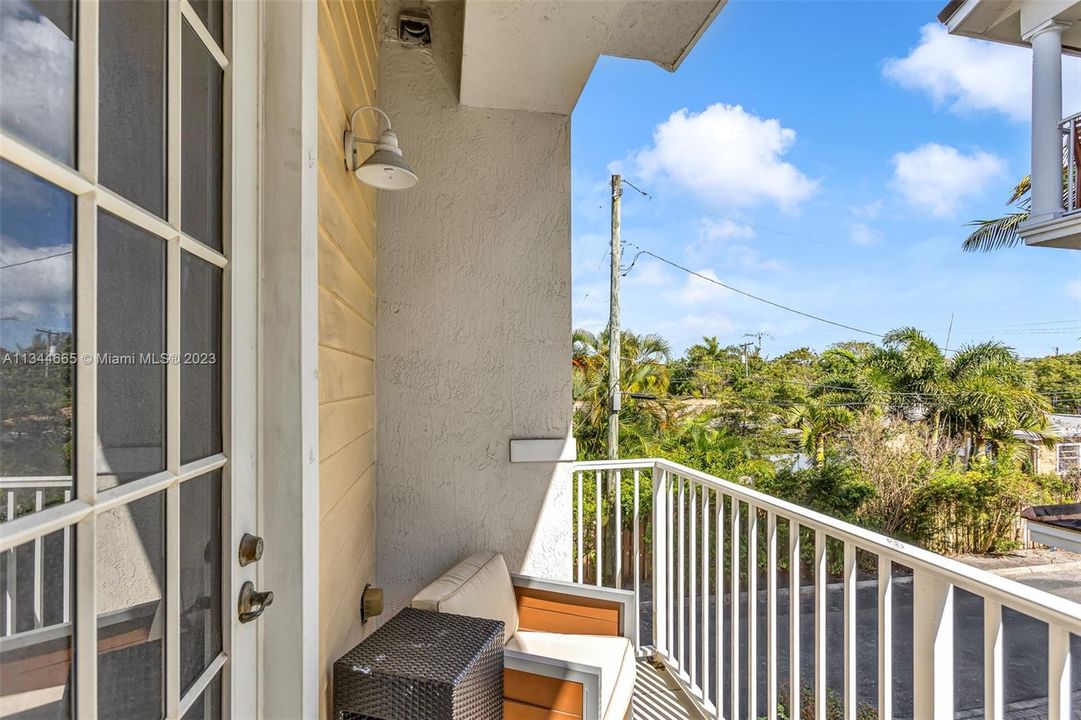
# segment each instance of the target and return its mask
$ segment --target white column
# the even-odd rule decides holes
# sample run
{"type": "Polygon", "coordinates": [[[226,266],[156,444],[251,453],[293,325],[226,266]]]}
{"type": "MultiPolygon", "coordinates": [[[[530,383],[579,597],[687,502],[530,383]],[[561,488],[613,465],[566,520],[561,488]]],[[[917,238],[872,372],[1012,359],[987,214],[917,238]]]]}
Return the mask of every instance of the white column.
{"type": "Polygon", "coordinates": [[[1032,92],[1032,198],[1031,221],[1049,220],[1062,214],[1062,138],[1059,127],[1062,117],[1062,33],[1064,25],[1050,21],[1035,29],[1026,39],[1031,42],[1033,59],[1032,92]]]}

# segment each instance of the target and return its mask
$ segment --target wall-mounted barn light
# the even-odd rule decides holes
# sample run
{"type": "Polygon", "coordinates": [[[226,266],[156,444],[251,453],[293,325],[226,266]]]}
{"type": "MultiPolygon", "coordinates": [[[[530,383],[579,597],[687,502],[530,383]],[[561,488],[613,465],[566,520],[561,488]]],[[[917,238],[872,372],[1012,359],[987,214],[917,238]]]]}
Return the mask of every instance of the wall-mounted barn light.
{"type": "Polygon", "coordinates": [[[344,135],[344,145],[346,166],[363,182],[380,189],[399,190],[411,188],[417,184],[418,177],[405,160],[399,146],[396,134],[392,131],[390,119],[384,111],[374,106],[362,106],[355,109],[350,116],[349,130],[344,135]],[[358,113],[365,110],[375,111],[386,121],[386,128],[380,134],[378,140],[357,137],[353,131],[355,120],[358,113]],[[375,151],[363,162],[358,161],[357,143],[376,145],[375,151]]]}

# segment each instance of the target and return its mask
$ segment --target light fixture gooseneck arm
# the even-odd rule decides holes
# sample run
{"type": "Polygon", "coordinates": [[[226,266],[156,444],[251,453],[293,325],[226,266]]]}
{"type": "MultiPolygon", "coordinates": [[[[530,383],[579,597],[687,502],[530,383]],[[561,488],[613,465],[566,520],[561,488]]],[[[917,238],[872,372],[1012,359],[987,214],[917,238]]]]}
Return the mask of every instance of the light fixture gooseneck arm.
{"type": "MultiPolygon", "coordinates": [[[[389,116],[382,110],[375,106],[367,105],[358,107],[351,113],[349,127],[350,132],[354,131],[355,124],[357,115],[362,111],[368,110],[373,111],[382,116],[386,123],[386,128],[388,131],[392,130],[391,122],[389,116]]],[[[375,145],[380,142],[375,139],[368,139],[359,137],[354,134],[352,140],[356,142],[375,145]]]]}

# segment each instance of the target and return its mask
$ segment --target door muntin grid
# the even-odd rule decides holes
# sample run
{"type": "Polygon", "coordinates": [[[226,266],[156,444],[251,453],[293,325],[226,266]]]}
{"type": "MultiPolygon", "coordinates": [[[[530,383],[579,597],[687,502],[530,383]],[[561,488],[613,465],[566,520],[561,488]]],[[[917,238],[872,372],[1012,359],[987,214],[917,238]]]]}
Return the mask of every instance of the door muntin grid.
{"type": "Polygon", "coordinates": [[[27,711],[79,717],[212,717],[221,715],[229,617],[223,588],[225,559],[222,493],[228,478],[223,432],[223,290],[229,270],[222,198],[225,191],[224,121],[229,6],[216,2],[130,0],[78,3],[7,0],[0,4],[0,95],[5,99],[0,114],[0,267],[0,314],[43,329],[0,329],[0,355],[28,348],[53,361],[34,365],[39,378],[49,371],[46,393],[9,371],[0,376],[0,403],[23,394],[47,410],[4,419],[50,425],[47,433],[8,432],[0,451],[0,668],[26,686],[0,688],[0,717],[27,711]],[[50,116],[31,102],[7,102],[28,78],[50,116]],[[54,665],[49,675],[9,672],[47,659],[54,665]],[[137,43],[126,68],[116,43],[137,43]],[[160,38],[130,31],[154,27],[160,38]],[[47,67],[30,61],[43,56],[53,60],[47,67]]]}

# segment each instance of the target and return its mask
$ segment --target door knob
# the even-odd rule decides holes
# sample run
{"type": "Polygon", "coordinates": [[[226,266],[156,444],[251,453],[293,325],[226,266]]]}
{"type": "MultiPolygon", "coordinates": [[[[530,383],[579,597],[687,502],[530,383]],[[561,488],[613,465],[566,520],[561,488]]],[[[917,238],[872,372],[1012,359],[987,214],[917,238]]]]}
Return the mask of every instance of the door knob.
{"type": "Polygon", "coordinates": [[[266,608],[273,603],[274,595],[271,591],[258,592],[251,581],[246,581],[242,586],[240,593],[238,604],[239,619],[241,623],[251,622],[261,616],[266,608]]]}
{"type": "Polygon", "coordinates": [[[263,553],[263,538],[246,532],[241,539],[238,553],[240,566],[244,567],[260,560],[263,553]]]}

